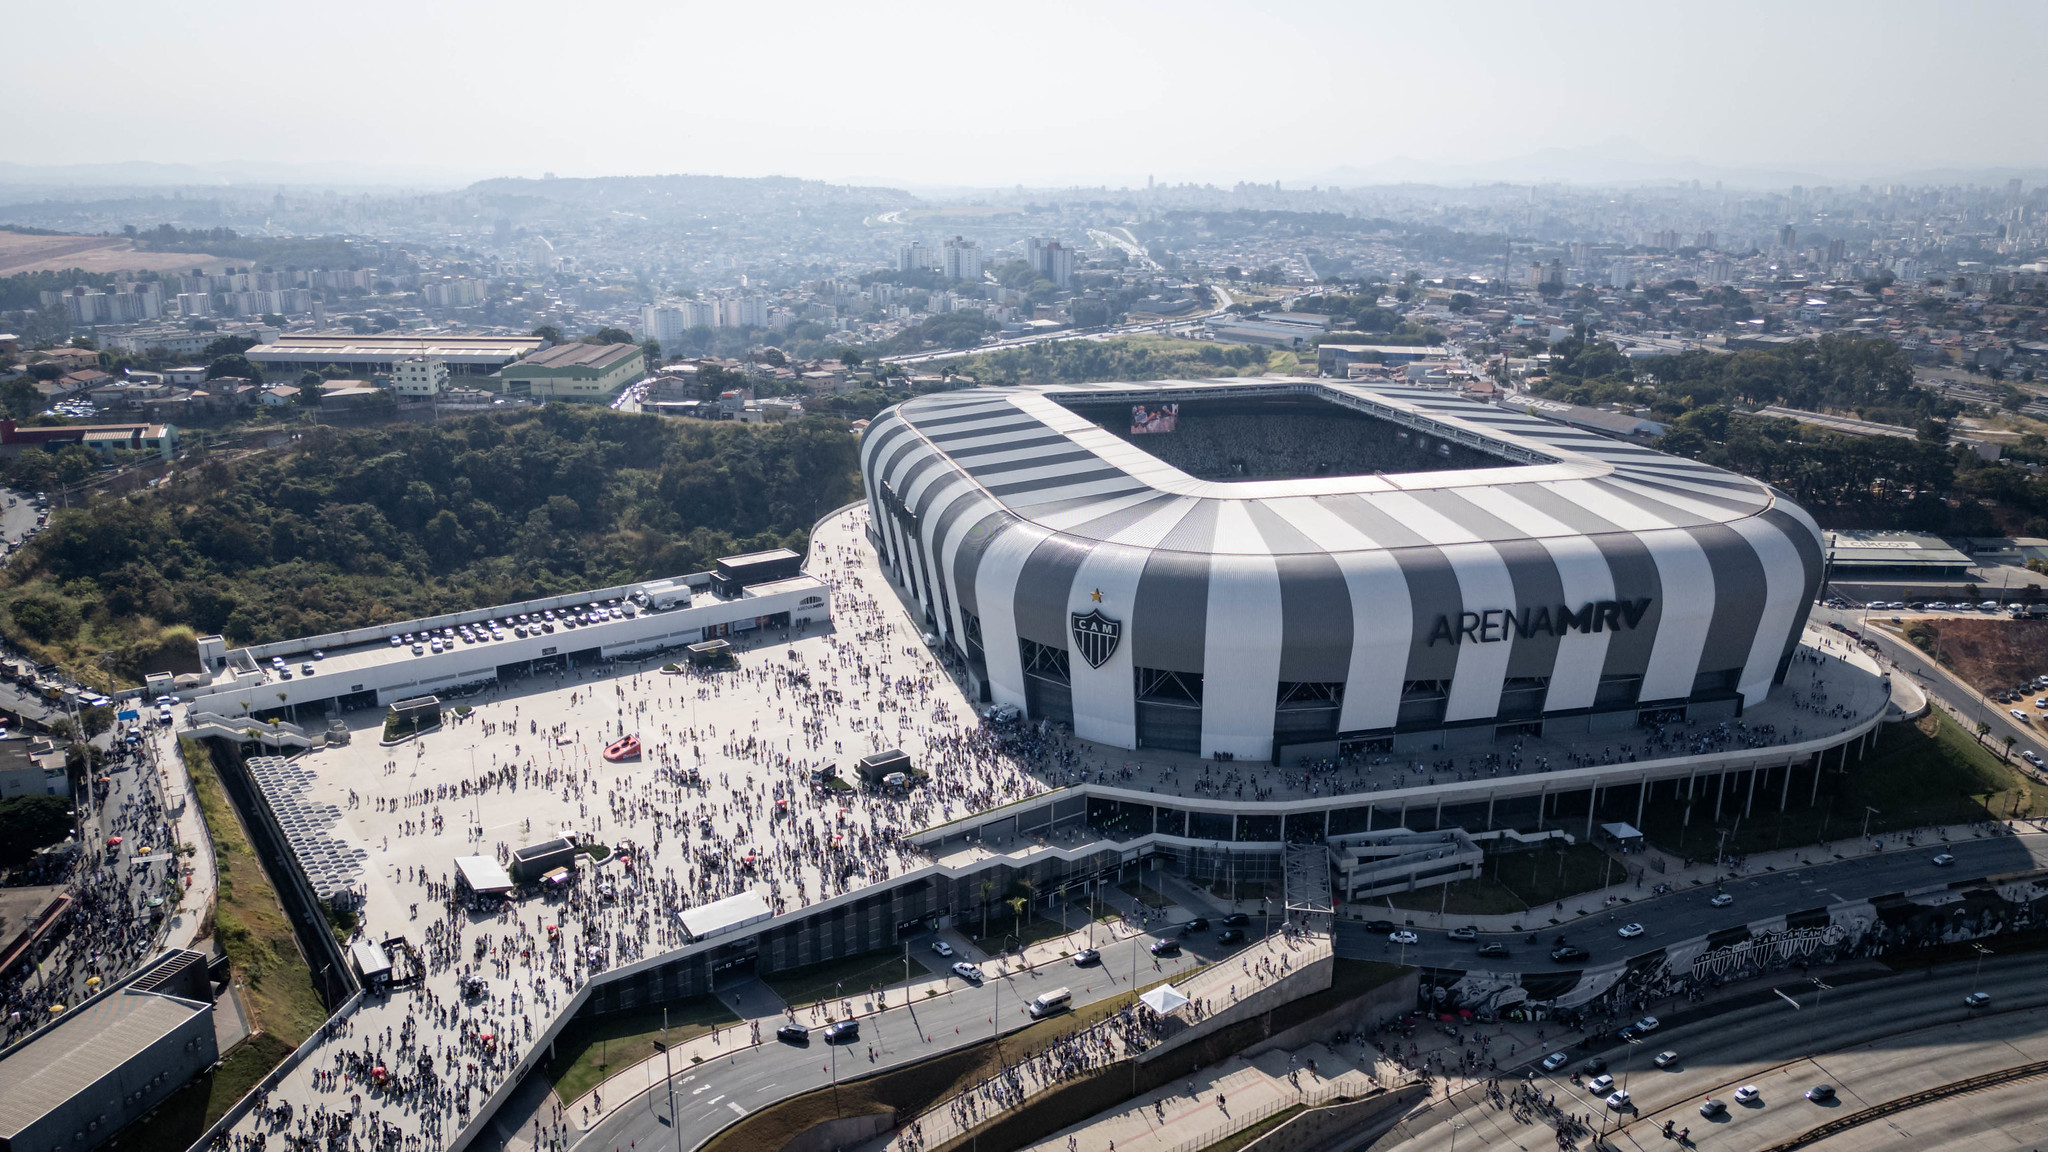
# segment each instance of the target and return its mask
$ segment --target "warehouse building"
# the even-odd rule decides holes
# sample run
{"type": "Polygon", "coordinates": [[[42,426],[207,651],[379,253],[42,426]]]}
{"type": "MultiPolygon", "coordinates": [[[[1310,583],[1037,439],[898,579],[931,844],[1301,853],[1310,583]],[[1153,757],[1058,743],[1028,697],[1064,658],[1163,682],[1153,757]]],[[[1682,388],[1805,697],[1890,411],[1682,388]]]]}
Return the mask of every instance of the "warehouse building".
{"type": "Polygon", "coordinates": [[[644,356],[638,345],[570,343],[540,350],[502,369],[497,375],[498,388],[508,395],[525,395],[540,399],[569,399],[602,400],[644,375],[644,356]]]}

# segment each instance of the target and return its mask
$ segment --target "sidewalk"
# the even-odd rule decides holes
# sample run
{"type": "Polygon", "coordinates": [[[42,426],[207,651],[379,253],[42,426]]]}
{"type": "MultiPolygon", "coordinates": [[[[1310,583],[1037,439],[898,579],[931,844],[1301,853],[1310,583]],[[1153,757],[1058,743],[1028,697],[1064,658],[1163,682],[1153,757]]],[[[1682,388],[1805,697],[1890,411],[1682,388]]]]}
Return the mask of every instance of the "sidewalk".
{"type": "Polygon", "coordinates": [[[161,728],[156,745],[160,786],[167,810],[183,805],[177,820],[177,839],[180,844],[192,846],[196,851],[182,858],[181,868],[190,867],[189,884],[182,892],[165,941],[165,948],[191,948],[202,932],[211,928],[211,913],[217,886],[217,866],[209,834],[190,776],[181,757],[175,728],[161,728]]]}

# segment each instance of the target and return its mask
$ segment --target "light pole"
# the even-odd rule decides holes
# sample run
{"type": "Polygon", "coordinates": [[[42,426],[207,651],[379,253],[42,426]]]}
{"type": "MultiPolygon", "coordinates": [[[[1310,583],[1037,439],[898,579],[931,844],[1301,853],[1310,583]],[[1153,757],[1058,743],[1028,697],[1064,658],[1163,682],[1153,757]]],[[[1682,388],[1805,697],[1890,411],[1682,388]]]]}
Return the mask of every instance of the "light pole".
{"type": "Polygon", "coordinates": [[[681,1128],[675,1105],[673,1077],[668,1039],[667,1008],[663,1008],[663,1035],[662,1046],[664,1057],[664,1068],[669,1107],[669,1120],[677,1135],[678,1152],[683,1152],[681,1128]]]}
{"type": "Polygon", "coordinates": [[[1865,819],[1863,824],[1862,837],[1867,839],[1870,816],[1874,814],[1881,814],[1878,810],[1873,807],[1866,806],[1866,812],[1865,819]]]}
{"type": "Polygon", "coordinates": [[[1973,942],[1971,946],[1977,957],[1973,972],[1973,992],[1981,974],[1981,967],[1984,957],[1993,954],[1992,950],[1979,943],[1973,942]]]}
{"type": "Polygon", "coordinates": [[[1455,1152],[1455,1148],[1458,1130],[1468,1126],[1467,1124],[1457,1121],[1453,1121],[1451,1126],[1452,1130],[1451,1148],[1449,1152],[1455,1152]]]}

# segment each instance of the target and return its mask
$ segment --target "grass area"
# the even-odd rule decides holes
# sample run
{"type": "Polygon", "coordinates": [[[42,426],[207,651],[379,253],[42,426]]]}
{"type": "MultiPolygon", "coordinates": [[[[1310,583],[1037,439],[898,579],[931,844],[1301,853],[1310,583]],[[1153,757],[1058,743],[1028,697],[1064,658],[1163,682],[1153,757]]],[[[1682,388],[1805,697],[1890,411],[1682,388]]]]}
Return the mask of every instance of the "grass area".
{"type": "Polygon", "coordinates": [[[1169,902],[1167,897],[1158,889],[1137,880],[1127,879],[1116,883],[1117,889],[1148,907],[1158,909],[1166,907],[1169,902]]]}
{"type": "Polygon", "coordinates": [[[1527,910],[1527,906],[1510,888],[1491,877],[1481,877],[1391,895],[1387,898],[1397,910],[1435,913],[1440,911],[1447,916],[1468,916],[1518,914],[1527,910]]]}
{"type": "MultiPolygon", "coordinates": [[[[904,979],[905,961],[901,951],[866,954],[823,962],[764,976],[763,980],[794,1009],[823,1001],[862,996],[870,987],[888,985],[904,979]]],[[[910,970],[913,976],[921,975],[922,969],[913,963],[910,970]]]]}
{"type": "Polygon", "coordinates": [[[1085,911],[1069,926],[1054,920],[1034,916],[1024,922],[1021,928],[1016,927],[1014,916],[992,916],[989,923],[991,935],[974,937],[974,945],[985,953],[994,956],[1005,954],[1006,946],[1014,948],[1017,939],[1021,939],[1024,948],[1087,926],[1085,911]]]}
{"type": "Polygon", "coordinates": [[[1238,1152],[1306,1110],[1306,1105],[1295,1104],[1215,1143],[1206,1146],[1202,1152],[1238,1152]]]}
{"type": "Polygon", "coordinates": [[[182,1152],[325,1021],[327,1013],[271,882],[263,871],[204,748],[193,740],[180,740],[180,749],[212,841],[220,881],[211,929],[227,955],[253,1030],[250,1038],[224,1055],[220,1064],[168,1098],[151,1115],[120,1135],[121,1152],[182,1152]]]}
{"type": "Polygon", "coordinates": [[[1727,834],[1727,852],[1739,854],[1810,845],[1859,836],[1868,807],[1870,833],[1888,833],[1919,827],[2048,814],[2048,796],[2041,787],[1937,708],[1915,722],[1886,725],[1868,758],[1839,775],[1831,763],[1821,782],[1819,803],[1809,808],[1796,794],[1785,813],[1776,812],[1776,796],[1767,806],[1760,796],[1754,814],[1742,819],[1738,801],[1724,805],[1722,820],[1714,822],[1711,798],[1695,804],[1690,828],[1683,825],[1683,807],[1670,801],[1653,804],[1645,813],[1644,832],[1654,845],[1679,856],[1710,858],[1724,830],[1727,834]]]}
{"type": "MultiPolygon", "coordinates": [[[[561,1100],[573,1101],[617,1072],[659,1054],[663,1028],[663,1011],[658,1008],[647,1011],[603,1015],[572,1022],[555,1041],[553,1058],[541,1066],[540,1073],[553,1084],[561,1100]]],[[[740,1019],[713,996],[702,996],[667,1005],[668,1041],[672,1048],[726,1025],[737,1023],[740,1019]]]]}

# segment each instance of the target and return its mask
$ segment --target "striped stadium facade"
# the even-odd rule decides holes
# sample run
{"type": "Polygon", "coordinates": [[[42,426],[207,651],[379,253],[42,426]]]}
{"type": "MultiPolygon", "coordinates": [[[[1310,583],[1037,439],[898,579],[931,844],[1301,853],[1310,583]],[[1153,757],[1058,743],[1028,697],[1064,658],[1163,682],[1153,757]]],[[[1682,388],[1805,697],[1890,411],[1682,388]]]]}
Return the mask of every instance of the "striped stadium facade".
{"type": "Polygon", "coordinates": [[[871,421],[860,450],[873,541],[889,574],[921,605],[927,628],[966,661],[983,695],[1105,744],[1258,760],[1358,745],[1414,750],[1489,742],[1511,733],[1564,734],[1634,727],[1644,710],[1684,709],[1689,719],[1737,715],[1783,678],[1823,573],[1822,536],[1809,515],[1766,484],[1633,444],[1429,390],[1335,380],[1262,378],[968,390],[907,400],[871,421]],[[1421,462],[1456,459],[1459,466],[1285,479],[1199,479],[1143,447],[1180,433],[1119,436],[1100,417],[1123,406],[1255,413],[1266,403],[1331,412],[1421,462]]]}

